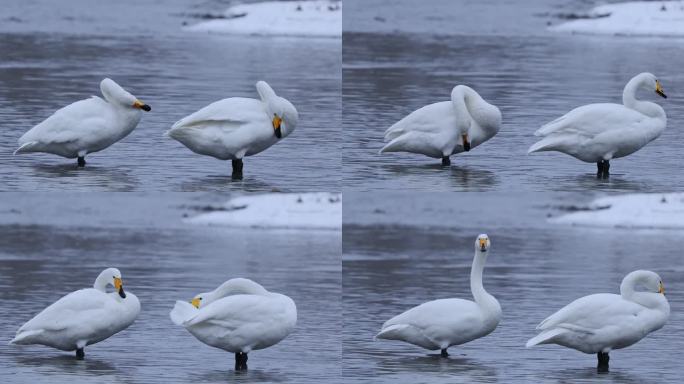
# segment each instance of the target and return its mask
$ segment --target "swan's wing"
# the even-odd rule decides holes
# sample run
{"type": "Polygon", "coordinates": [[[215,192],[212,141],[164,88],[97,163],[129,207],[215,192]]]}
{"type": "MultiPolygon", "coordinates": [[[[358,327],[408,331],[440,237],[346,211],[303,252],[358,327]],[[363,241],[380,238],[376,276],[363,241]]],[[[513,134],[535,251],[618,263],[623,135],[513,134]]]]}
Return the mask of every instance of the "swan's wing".
{"type": "Polygon", "coordinates": [[[427,105],[411,113],[393,125],[385,131],[385,141],[387,142],[407,133],[412,132],[439,133],[445,130],[453,129],[455,135],[457,134],[456,129],[456,117],[451,102],[445,101],[427,105]]]}
{"type": "Polygon", "coordinates": [[[535,132],[535,136],[566,135],[575,135],[590,139],[608,131],[615,129],[624,129],[641,123],[649,117],[636,111],[619,104],[605,103],[599,103],[582,106],[574,109],[557,119],[543,126],[535,132]]]}
{"type": "Polygon", "coordinates": [[[194,316],[188,319],[183,323],[186,327],[202,323],[206,323],[219,326],[229,331],[234,330],[246,324],[252,324],[269,320],[273,311],[280,309],[274,306],[274,301],[262,296],[254,295],[231,295],[223,298],[214,302],[203,308],[194,316]]]}
{"type": "Polygon", "coordinates": [[[397,325],[408,325],[423,330],[424,336],[434,338],[441,329],[448,329],[452,332],[466,332],[471,328],[473,323],[479,322],[482,320],[480,308],[474,302],[461,299],[441,299],[424,303],[394,317],[383,324],[383,329],[397,325]],[[457,329],[462,325],[463,329],[457,329]]]}
{"type": "Polygon", "coordinates": [[[106,294],[94,289],[90,288],[73,292],[61,298],[57,301],[46,308],[41,312],[22,326],[17,332],[17,334],[27,331],[43,330],[56,331],[69,328],[73,326],[81,326],[84,319],[88,319],[88,322],[108,322],[106,314],[111,300],[106,294]]]}
{"type": "Polygon", "coordinates": [[[173,125],[172,129],[184,127],[197,127],[223,125],[233,127],[239,127],[246,123],[264,120],[269,121],[266,111],[262,102],[259,100],[248,98],[233,97],[225,99],[215,102],[180,120],[173,125]]]}
{"type": "Polygon", "coordinates": [[[622,299],[621,295],[609,294],[593,294],[576,300],[561,309],[543,321],[537,326],[537,330],[543,331],[558,327],[578,332],[593,333],[608,325],[616,323],[624,316],[630,317],[636,315],[640,310],[639,306],[629,301],[622,299]]]}

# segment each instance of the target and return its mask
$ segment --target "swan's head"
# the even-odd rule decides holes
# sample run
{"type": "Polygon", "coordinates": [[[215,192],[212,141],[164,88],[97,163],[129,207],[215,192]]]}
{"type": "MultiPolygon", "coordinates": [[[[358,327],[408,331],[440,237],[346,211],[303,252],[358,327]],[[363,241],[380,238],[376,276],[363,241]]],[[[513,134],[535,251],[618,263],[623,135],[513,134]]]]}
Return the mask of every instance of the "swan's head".
{"type": "Polygon", "coordinates": [[[201,293],[197,295],[190,300],[190,302],[195,308],[199,309],[204,307],[214,301],[215,301],[215,294],[212,290],[212,292],[201,293]]]}
{"type": "Polygon", "coordinates": [[[294,130],[298,122],[298,113],[296,109],[287,99],[277,96],[271,87],[264,81],[259,81],[256,85],[256,87],[261,99],[265,104],[271,120],[275,136],[279,139],[286,137],[294,130]]]}
{"type": "Polygon", "coordinates": [[[476,251],[485,252],[489,250],[491,243],[488,236],[485,234],[480,234],[477,238],[475,243],[475,247],[476,251]]]}
{"type": "Polygon", "coordinates": [[[123,288],[122,276],[120,271],[116,268],[108,268],[100,273],[94,284],[94,288],[105,291],[108,286],[112,286],[118,293],[121,298],[126,298],[125,292],[123,288]]]}
{"type": "Polygon", "coordinates": [[[629,285],[632,289],[636,290],[638,287],[640,292],[641,291],[650,293],[665,294],[665,289],[661,277],[655,272],[644,270],[638,270],[628,274],[623,280],[623,285],[629,285]]]}
{"type": "Polygon", "coordinates": [[[662,85],[659,81],[656,76],[647,72],[639,74],[636,78],[640,80],[639,81],[640,88],[650,91],[655,91],[655,93],[664,98],[668,98],[664,92],[662,85]]]}
{"type": "Polygon", "coordinates": [[[113,104],[128,108],[139,109],[147,112],[151,110],[150,106],[144,103],[128,92],[111,79],[106,78],[101,82],[100,86],[102,94],[107,101],[113,104]]]}

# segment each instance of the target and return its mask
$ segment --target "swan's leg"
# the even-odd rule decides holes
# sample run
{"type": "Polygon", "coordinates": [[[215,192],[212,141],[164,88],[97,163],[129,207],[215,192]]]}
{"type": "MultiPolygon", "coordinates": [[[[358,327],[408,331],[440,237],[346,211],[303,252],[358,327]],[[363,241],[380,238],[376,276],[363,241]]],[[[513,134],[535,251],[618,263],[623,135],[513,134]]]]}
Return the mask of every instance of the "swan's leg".
{"type": "Polygon", "coordinates": [[[608,353],[598,352],[597,355],[598,360],[597,371],[600,372],[608,372],[609,370],[609,355],[608,353]]]}
{"type": "Polygon", "coordinates": [[[232,179],[237,180],[242,180],[243,178],[243,160],[241,159],[235,159],[237,160],[232,160],[232,179]]]}
{"type": "Polygon", "coordinates": [[[77,159],[77,163],[79,167],[83,167],[87,164],[86,163],[84,156],[79,156],[77,159]]]}
{"type": "Polygon", "coordinates": [[[601,178],[603,173],[603,163],[604,162],[600,161],[596,163],[597,165],[597,172],[596,176],[597,178],[601,178]]]}
{"type": "Polygon", "coordinates": [[[603,166],[603,176],[602,174],[603,179],[605,179],[609,178],[609,174],[610,164],[608,160],[605,160],[603,166]]]}
{"type": "Polygon", "coordinates": [[[449,356],[449,355],[446,348],[442,349],[441,350],[441,357],[445,358],[449,356]]]}
{"type": "Polygon", "coordinates": [[[76,358],[79,360],[83,360],[85,356],[84,350],[83,348],[80,348],[76,349],[76,358]]]}
{"type": "Polygon", "coordinates": [[[464,150],[466,151],[470,151],[471,147],[471,145],[467,134],[463,134],[465,135],[462,135],[464,150]]]}
{"type": "Polygon", "coordinates": [[[236,371],[243,370],[247,370],[247,359],[248,361],[247,353],[240,352],[236,352],[238,353],[235,353],[235,369],[236,371]]]}
{"type": "Polygon", "coordinates": [[[443,156],[442,159],[442,164],[443,166],[447,166],[451,165],[451,164],[449,156],[443,156]]]}
{"type": "Polygon", "coordinates": [[[597,178],[601,178],[606,179],[609,177],[609,172],[610,164],[608,160],[602,160],[598,162],[597,163],[597,178]]]}

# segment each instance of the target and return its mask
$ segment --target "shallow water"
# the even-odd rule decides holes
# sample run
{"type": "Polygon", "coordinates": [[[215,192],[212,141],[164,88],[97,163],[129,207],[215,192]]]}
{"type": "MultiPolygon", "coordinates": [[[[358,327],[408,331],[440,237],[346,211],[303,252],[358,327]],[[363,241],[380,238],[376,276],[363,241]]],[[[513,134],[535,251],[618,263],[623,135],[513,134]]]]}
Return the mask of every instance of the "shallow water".
{"type": "Polygon", "coordinates": [[[684,106],[679,95],[684,87],[684,79],[675,63],[684,61],[680,39],[659,39],[574,36],[545,31],[546,22],[558,23],[557,14],[590,9],[592,4],[579,1],[563,2],[431,1],[418,8],[405,1],[390,5],[387,0],[345,1],[343,64],[343,125],[345,136],[343,151],[343,181],[345,189],[358,191],[379,190],[472,191],[557,191],[578,190],[667,191],[679,187],[684,180],[678,168],[684,146],[684,106]],[[638,95],[661,104],[668,115],[668,128],[659,138],[631,156],[611,161],[611,180],[595,180],[596,165],[582,162],[564,154],[549,152],[527,155],[527,148],[536,141],[533,132],[542,125],[580,105],[597,102],[621,102],[622,88],[631,77],[645,70],[656,74],[663,83],[668,99],[660,99],[655,93],[638,95]],[[429,103],[448,100],[452,87],[457,84],[472,85],[485,100],[499,106],[503,115],[503,127],[494,138],[470,152],[452,156],[452,167],[442,168],[438,160],[415,154],[401,153],[377,154],[383,144],[383,131],[407,114],[429,103]]]}
{"type": "Polygon", "coordinates": [[[222,1],[194,1],[168,0],[160,2],[121,1],[115,2],[76,0],[63,7],[50,0],[32,1],[10,0],[4,2],[0,20],[0,116],[3,128],[0,132],[0,161],[3,165],[0,181],[0,190],[136,191],[275,190],[339,190],[340,138],[337,132],[341,124],[341,41],[337,39],[310,39],[219,36],[181,31],[182,24],[199,21],[189,15],[224,10],[229,5],[222,1]],[[231,163],[195,154],[179,143],[162,135],[174,122],[214,101],[231,96],[258,97],[254,85],[260,78],[268,81],[278,94],[290,100],[299,111],[300,122],[293,134],[264,152],[245,160],[245,180],[238,182],[230,181],[231,163]],[[48,154],[12,155],[22,134],[61,107],[99,92],[99,81],[107,75],[152,107],[129,136],[104,151],[89,155],[86,169],[77,169],[75,161],[48,154]]]}
{"type": "Polygon", "coordinates": [[[346,193],[343,234],[343,374],[348,382],[389,383],[462,383],[485,382],[517,383],[544,382],[611,382],[618,383],[679,382],[683,372],[678,354],[684,322],[682,312],[684,283],[679,277],[684,270],[679,251],[684,245],[684,239],[678,231],[641,231],[609,229],[588,229],[548,224],[545,219],[584,205],[590,200],[588,196],[572,193],[552,194],[438,194],[419,196],[414,193],[346,193]],[[534,328],[543,319],[576,298],[598,292],[618,292],[623,276],[636,269],[653,269],[663,278],[671,308],[670,320],[663,328],[631,347],[611,352],[611,373],[598,376],[595,370],[596,357],[557,346],[524,347],[526,341],[536,334],[534,328]],[[490,236],[492,247],[484,273],[484,288],[499,300],[503,310],[503,317],[497,329],[486,337],[449,349],[450,359],[441,359],[437,351],[429,351],[397,341],[372,340],[384,321],[420,303],[438,298],[457,297],[470,299],[469,274],[475,237],[484,232],[490,236]]]}
{"type": "Polygon", "coordinates": [[[7,193],[0,202],[0,316],[0,371],[4,379],[13,382],[76,383],[99,382],[152,383],[190,382],[217,383],[227,382],[311,383],[340,382],[341,325],[340,231],[298,231],[212,228],[182,223],[183,216],[197,214],[197,208],[225,201],[227,196],[198,193],[174,194],[63,194],[60,199],[49,200],[47,194],[24,195],[7,193]],[[293,333],[276,346],[250,353],[247,373],[234,373],[232,354],[204,345],[182,328],[174,325],[168,317],[175,301],[189,299],[198,293],[213,289],[227,279],[241,276],[251,278],[270,290],[287,294],[297,303],[298,321],[293,333]],[[101,270],[114,265],[122,271],[125,288],[139,297],[142,307],[141,314],[132,326],[111,338],[86,348],[86,361],[76,361],[70,353],[39,346],[8,346],[17,328],[45,307],[70,291],[90,286],[101,270]]]}

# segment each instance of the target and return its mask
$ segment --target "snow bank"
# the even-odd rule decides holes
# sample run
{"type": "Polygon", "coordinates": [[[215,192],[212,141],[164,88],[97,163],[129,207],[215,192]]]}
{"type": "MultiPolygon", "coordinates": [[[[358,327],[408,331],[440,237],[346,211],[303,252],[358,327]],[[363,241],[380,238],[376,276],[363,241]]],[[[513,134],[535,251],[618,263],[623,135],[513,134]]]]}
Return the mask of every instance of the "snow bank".
{"type": "Polygon", "coordinates": [[[671,193],[667,194],[631,194],[600,198],[592,202],[586,210],[572,213],[552,219],[551,222],[583,226],[644,229],[684,229],[684,193],[671,193]]]}
{"type": "Polygon", "coordinates": [[[638,1],[634,2],[620,3],[599,6],[590,11],[589,18],[572,21],[548,28],[553,31],[587,34],[598,34],[644,36],[684,36],[684,1],[638,1]]]}
{"type": "Polygon", "coordinates": [[[224,14],[225,18],[208,21],[184,28],[189,31],[229,34],[295,36],[326,37],[342,37],[342,1],[316,0],[314,1],[271,1],[259,3],[237,5],[230,8],[224,14]]]}
{"type": "Polygon", "coordinates": [[[314,229],[337,230],[341,229],[342,221],[342,204],[341,195],[337,193],[302,193],[296,194],[273,193],[269,194],[247,195],[232,199],[221,209],[214,212],[201,214],[186,221],[195,224],[235,227],[246,227],[284,229],[314,229]]]}

